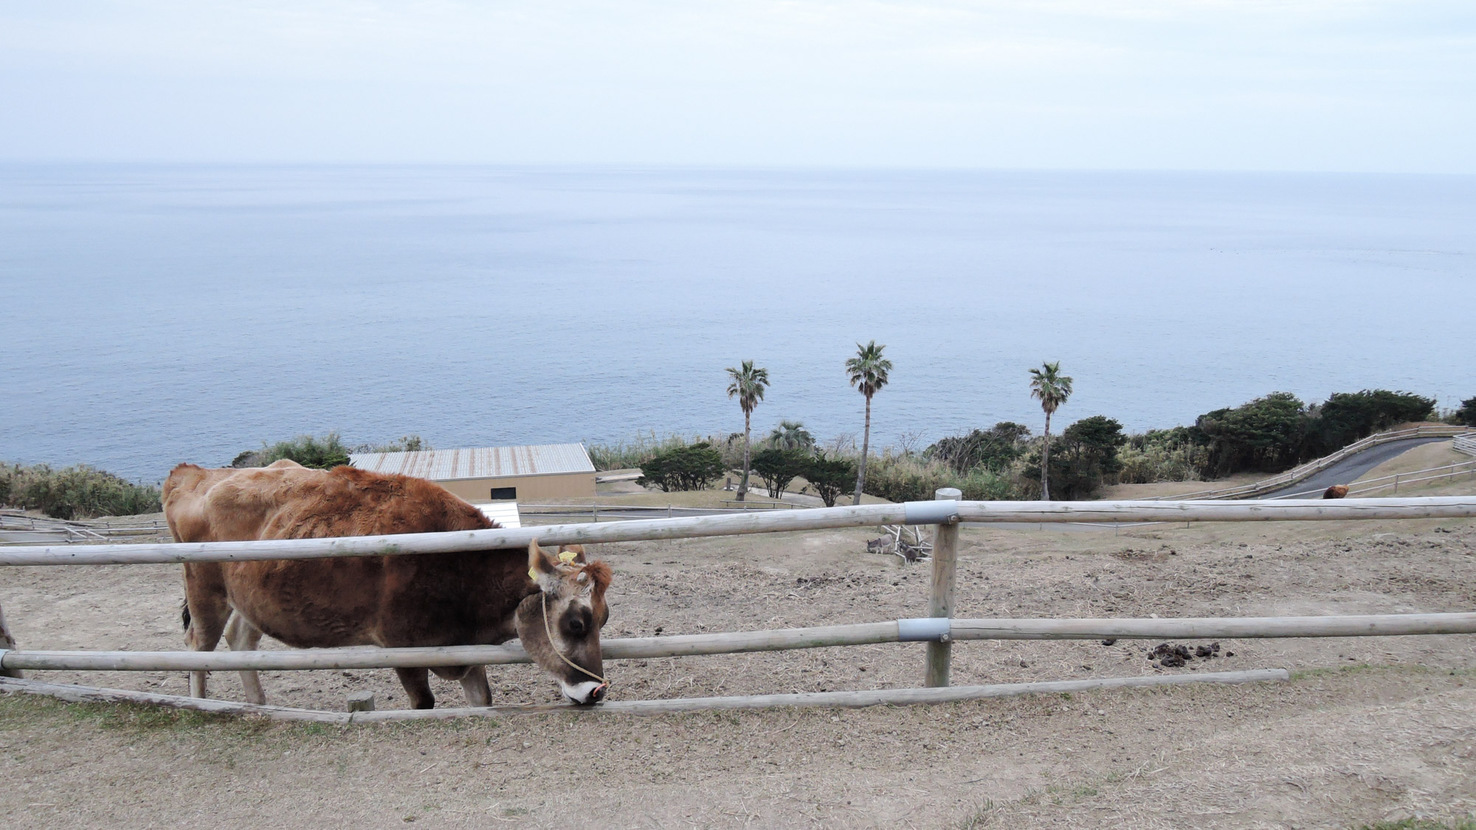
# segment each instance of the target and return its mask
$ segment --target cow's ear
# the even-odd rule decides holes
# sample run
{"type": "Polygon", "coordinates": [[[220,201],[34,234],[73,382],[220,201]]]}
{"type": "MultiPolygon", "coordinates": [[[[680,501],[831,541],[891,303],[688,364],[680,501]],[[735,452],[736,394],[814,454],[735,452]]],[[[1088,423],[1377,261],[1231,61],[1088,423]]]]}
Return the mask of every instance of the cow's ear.
{"type": "Polygon", "coordinates": [[[587,563],[584,549],[582,545],[573,544],[575,545],[561,545],[559,549],[559,561],[582,566],[587,563]]]}
{"type": "Polygon", "coordinates": [[[556,584],[556,579],[558,575],[557,560],[547,551],[541,548],[535,539],[530,542],[529,549],[529,577],[546,591],[552,589],[556,584]]]}

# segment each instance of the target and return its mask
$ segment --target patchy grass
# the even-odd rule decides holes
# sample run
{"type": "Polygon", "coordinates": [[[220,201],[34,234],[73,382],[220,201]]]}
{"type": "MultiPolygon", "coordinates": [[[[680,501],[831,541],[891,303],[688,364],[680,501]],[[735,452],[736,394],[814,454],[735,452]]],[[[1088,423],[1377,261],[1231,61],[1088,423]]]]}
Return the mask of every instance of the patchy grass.
{"type": "Polygon", "coordinates": [[[275,727],[272,722],[262,719],[130,703],[71,703],[39,695],[17,694],[0,694],[0,730],[18,730],[24,722],[41,719],[137,734],[191,732],[211,729],[224,730],[237,738],[256,737],[275,727]]]}
{"type": "Polygon", "coordinates": [[[1353,675],[1367,673],[1383,673],[1389,675],[1422,675],[1437,674],[1455,677],[1476,677],[1476,669],[1452,669],[1436,668],[1412,664],[1389,664],[1355,663],[1345,665],[1294,670],[1290,672],[1290,680],[1295,681],[1320,677],[1353,675]]]}

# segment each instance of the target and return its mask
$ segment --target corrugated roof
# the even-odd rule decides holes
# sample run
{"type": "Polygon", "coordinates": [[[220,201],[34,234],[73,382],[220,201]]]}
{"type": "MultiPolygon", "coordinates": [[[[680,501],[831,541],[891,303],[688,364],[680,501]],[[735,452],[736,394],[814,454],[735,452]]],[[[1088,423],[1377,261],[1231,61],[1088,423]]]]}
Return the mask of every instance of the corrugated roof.
{"type": "Polygon", "coordinates": [[[581,443],[569,444],[543,445],[406,452],[350,454],[350,463],[357,468],[384,473],[395,473],[438,481],[595,472],[594,467],[581,443]]]}

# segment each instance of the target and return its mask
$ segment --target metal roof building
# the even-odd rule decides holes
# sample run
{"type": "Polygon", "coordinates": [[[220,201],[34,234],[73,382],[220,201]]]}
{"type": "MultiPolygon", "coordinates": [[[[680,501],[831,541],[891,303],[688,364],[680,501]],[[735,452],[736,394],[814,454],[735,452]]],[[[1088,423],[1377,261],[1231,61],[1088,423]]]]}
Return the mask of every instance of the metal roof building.
{"type": "Polygon", "coordinates": [[[401,474],[435,481],[454,494],[473,503],[501,500],[532,500],[554,498],[591,497],[595,494],[595,469],[583,444],[567,444],[523,446],[385,453],[362,453],[350,455],[350,463],[355,467],[376,472],[401,474]]]}

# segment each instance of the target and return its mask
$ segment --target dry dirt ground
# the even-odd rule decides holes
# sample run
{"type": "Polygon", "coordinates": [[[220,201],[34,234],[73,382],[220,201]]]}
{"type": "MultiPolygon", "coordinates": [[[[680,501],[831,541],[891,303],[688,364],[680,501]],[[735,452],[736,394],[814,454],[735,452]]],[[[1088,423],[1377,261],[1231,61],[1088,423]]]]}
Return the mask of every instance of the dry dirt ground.
{"type": "MultiPolygon", "coordinates": [[[[1283,667],[1293,671],[1290,683],[1078,693],[917,707],[708,713],[636,717],[568,713],[347,728],[279,724],[114,706],[70,705],[28,696],[0,696],[0,826],[428,826],[831,827],[1355,827],[1414,816],[1453,821],[1476,814],[1476,637],[1430,637],[1220,641],[1218,654],[1166,669],[1148,659],[1156,641],[959,643],[953,648],[956,685],[1283,667]]],[[[958,617],[1228,616],[1465,611],[1476,609],[1476,520],[1172,525],[1079,532],[966,528],[961,533],[958,617]]],[[[879,621],[925,614],[929,566],[864,552],[870,529],[602,545],[595,552],[615,568],[609,638],[879,621]]],[[[162,566],[9,568],[0,573],[0,603],[22,649],[180,649],[180,569],[162,566]]],[[[924,646],[894,644],[793,652],[607,663],[616,698],[633,699],[917,686],[922,679],[924,646]]],[[[391,671],[266,673],[262,679],[272,703],[342,710],[350,692],[372,689],[382,709],[406,704],[391,671]]],[[[554,701],[556,686],[530,666],[489,669],[498,702],[554,701]]],[[[185,694],[185,675],[46,673],[40,679],[185,694]]],[[[239,696],[237,678],[219,673],[211,679],[217,696],[239,696]]],[[[438,700],[461,706],[459,686],[437,681],[438,700]]]]}

